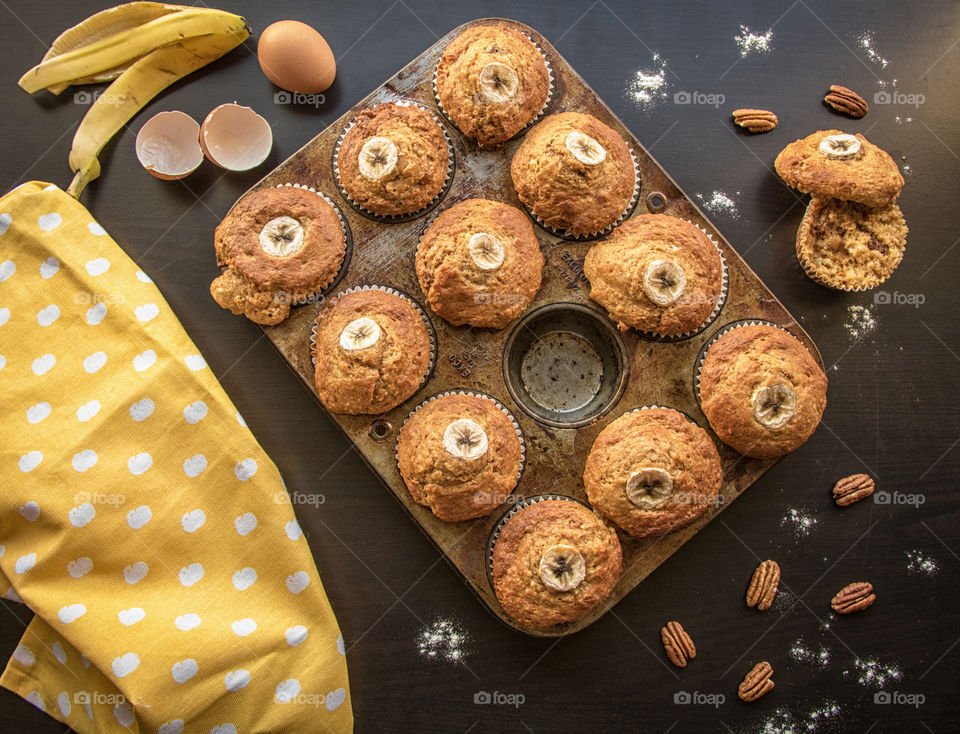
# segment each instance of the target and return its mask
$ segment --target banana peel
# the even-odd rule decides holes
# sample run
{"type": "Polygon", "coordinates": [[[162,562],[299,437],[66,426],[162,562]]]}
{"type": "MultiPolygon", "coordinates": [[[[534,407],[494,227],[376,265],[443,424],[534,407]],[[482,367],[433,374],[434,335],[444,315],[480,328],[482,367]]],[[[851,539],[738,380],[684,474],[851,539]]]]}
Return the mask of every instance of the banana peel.
{"type": "Polygon", "coordinates": [[[172,84],[227,53],[247,39],[251,32],[244,18],[224,11],[163,3],[137,1],[101,11],[60,34],[48,50],[39,64],[24,74],[19,83],[30,94],[44,88],[57,95],[69,86],[114,80],[92,104],[74,136],[69,162],[75,177],[66,191],[77,199],[88,183],[100,175],[99,153],[112,137],[158,94],[172,84]]]}
{"type": "Polygon", "coordinates": [[[84,118],[75,134],[69,158],[70,167],[76,174],[66,193],[78,198],[88,183],[100,175],[98,155],[110,139],[151,100],[170,85],[225,54],[243,42],[249,35],[248,30],[240,33],[191,38],[154,50],[136,61],[108,86],[97,98],[84,118]]]}

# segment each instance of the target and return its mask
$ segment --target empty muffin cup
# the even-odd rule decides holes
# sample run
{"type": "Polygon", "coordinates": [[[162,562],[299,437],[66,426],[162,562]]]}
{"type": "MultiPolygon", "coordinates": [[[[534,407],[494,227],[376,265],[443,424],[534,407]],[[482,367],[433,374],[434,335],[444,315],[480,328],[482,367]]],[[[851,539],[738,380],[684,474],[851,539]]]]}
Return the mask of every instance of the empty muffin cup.
{"type": "Polygon", "coordinates": [[[574,428],[586,425],[612,408],[623,394],[629,373],[628,351],[620,334],[603,315],[586,306],[570,303],[557,303],[544,306],[530,313],[517,324],[504,343],[503,376],[509,393],[523,411],[539,422],[556,428],[574,428]]]}

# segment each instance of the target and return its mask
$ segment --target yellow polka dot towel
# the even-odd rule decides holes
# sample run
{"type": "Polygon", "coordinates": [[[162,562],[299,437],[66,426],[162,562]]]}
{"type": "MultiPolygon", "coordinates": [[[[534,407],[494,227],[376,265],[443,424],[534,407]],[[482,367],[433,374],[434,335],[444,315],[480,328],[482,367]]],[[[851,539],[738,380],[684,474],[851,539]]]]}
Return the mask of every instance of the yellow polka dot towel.
{"type": "Polygon", "coordinates": [[[28,605],[36,614],[0,680],[1,684],[82,734],[108,732],[244,734],[352,731],[352,717],[343,639],[276,467],[265,454],[149,277],[139,270],[82,205],[54,186],[32,181],[0,198],[0,423],[0,594],[28,605]]]}

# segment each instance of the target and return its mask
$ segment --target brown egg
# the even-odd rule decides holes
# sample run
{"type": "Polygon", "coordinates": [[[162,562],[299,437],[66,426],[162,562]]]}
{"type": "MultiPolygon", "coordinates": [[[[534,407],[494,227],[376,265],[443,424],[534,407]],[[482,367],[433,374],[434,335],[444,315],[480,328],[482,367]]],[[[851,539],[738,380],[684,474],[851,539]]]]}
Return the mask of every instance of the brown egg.
{"type": "Polygon", "coordinates": [[[326,40],[312,27],[299,21],[286,20],[273,23],[262,32],[258,44],[258,59],[263,72],[271,82],[288,91],[306,94],[312,94],[324,91],[333,83],[336,72],[335,58],[326,40]]]}

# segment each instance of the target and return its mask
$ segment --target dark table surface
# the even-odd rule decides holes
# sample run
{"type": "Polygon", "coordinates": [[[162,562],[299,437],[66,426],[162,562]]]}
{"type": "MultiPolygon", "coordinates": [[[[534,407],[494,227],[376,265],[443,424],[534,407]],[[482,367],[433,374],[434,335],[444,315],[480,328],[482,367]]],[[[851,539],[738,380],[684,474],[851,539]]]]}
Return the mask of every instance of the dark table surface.
{"type": "MultiPolygon", "coordinates": [[[[320,107],[274,104],[274,88],[257,67],[254,40],[155,99],[106,149],[103,174],[82,197],[88,208],[159,286],[292,489],[325,495],[325,504],[296,508],[346,640],[358,731],[661,732],[950,732],[960,730],[956,685],[960,638],[960,498],[953,496],[960,467],[958,399],[960,356],[957,204],[960,185],[960,6],[955,2],[632,2],[628,1],[439,3],[431,0],[222,3],[247,17],[256,33],[274,20],[295,17],[321,30],[338,58],[338,77],[320,107]],[[238,195],[449,29],[482,15],[511,17],[541,30],[694,199],[816,340],[829,369],[829,407],[813,439],[781,462],[602,619],[580,634],[556,640],[529,638],[507,628],[485,610],[372,474],[254,325],[219,308],[207,294],[215,269],[212,230],[238,195]],[[885,286],[889,303],[874,292],[846,294],[827,290],[806,279],[795,262],[793,241],[805,204],[772,173],[772,160],[784,145],[819,128],[861,131],[896,158],[907,180],[900,203],[911,230],[904,263],[885,286]],[[253,106],[273,124],[276,149],[257,172],[225,175],[209,163],[183,182],[163,182],[144,173],[133,156],[134,137],[141,124],[158,111],[178,108],[198,119],[227,100],[253,106]],[[764,558],[777,559],[784,572],[776,607],[761,615],[743,604],[749,573],[764,558]],[[836,479],[860,471],[872,474],[888,503],[866,501],[841,511],[829,499],[836,479]],[[665,663],[658,628],[679,618],[696,641],[699,656],[682,672],[665,663]],[[828,601],[843,585],[860,579],[874,583],[880,599],[862,615],[831,619],[828,601]],[[831,82],[856,88],[872,105],[863,121],[839,117],[820,102],[831,82]],[[756,704],[737,700],[736,686],[750,665],[763,658],[774,666],[776,689],[756,704]],[[732,108],[772,108],[780,117],[779,129],[762,136],[741,135],[728,119],[732,108]],[[460,662],[422,636],[444,623],[466,638],[460,662]],[[663,69],[666,83],[657,98],[645,103],[634,94],[637,75],[663,69]],[[743,43],[743,27],[761,35],[771,29],[768,52],[743,43]],[[482,691],[503,694],[485,706],[474,701],[482,691]],[[694,103],[678,104],[678,92],[687,92],[694,103]]],[[[15,83],[60,31],[106,5],[98,2],[4,0],[0,2],[2,191],[33,178],[68,185],[67,155],[74,130],[86,109],[71,94],[26,96],[15,83]]],[[[61,732],[63,727],[5,690],[0,692],[0,731],[61,732]]],[[[12,652],[31,613],[6,601],[0,617],[0,652],[12,652]]]]}

